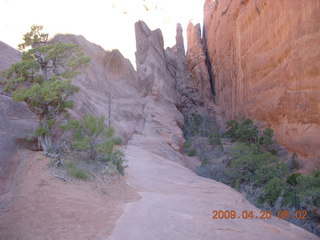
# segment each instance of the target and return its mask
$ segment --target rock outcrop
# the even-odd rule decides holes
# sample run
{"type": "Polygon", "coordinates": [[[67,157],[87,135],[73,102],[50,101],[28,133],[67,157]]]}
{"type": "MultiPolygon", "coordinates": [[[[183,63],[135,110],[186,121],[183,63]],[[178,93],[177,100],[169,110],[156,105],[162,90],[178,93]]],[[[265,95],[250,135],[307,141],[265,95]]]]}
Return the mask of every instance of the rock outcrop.
{"type": "Polygon", "coordinates": [[[180,100],[179,102],[178,109],[185,115],[196,113],[203,113],[204,109],[203,110],[204,102],[200,95],[199,90],[195,85],[187,65],[185,52],[184,43],[181,24],[178,23],[176,30],[176,45],[171,48],[167,48],[165,52],[167,61],[172,70],[171,71],[175,77],[177,85],[177,93],[180,100]]]}
{"type": "Polygon", "coordinates": [[[73,96],[73,99],[75,104],[74,113],[78,115],[93,113],[99,116],[101,115],[105,116],[107,124],[109,117],[109,111],[111,114],[110,119],[118,134],[122,136],[126,142],[133,134],[141,129],[143,124],[143,103],[140,98],[143,94],[141,90],[145,89],[142,83],[139,79],[132,65],[129,60],[124,58],[118,50],[106,51],[98,45],[91,43],[81,36],[69,35],[56,35],[52,41],[68,42],[80,45],[83,49],[85,55],[91,58],[90,65],[86,68],[82,69],[82,74],[76,77],[74,84],[80,87],[80,91],[73,96]]]}
{"type": "MultiPolygon", "coordinates": [[[[151,31],[145,23],[140,21],[135,24],[136,38],[136,43],[137,49],[136,54],[137,72],[138,76],[147,88],[144,88],[144,100],[146,104],[145,111],[144,133],[152,137],[151,144],[156,141],[162,141],[161,145],[169,147],[172,152],[181,151],[183,146],[184,140],[181,128],[183,125],[183,116],[177,108],[179,101],[176,80],[167,60],[163,43],[163,37],[160,30],[151,31]]],[[[182,155],[172,154],[177,157],[177,160],[183,164],[183,159],[182,155]]],[[[156,151],[160,154],[158,147],[153,150],[156,151]]]]}
{"type": "Polygon", "coordinates": [[[188,47],[186,55],[186,60],[188,67],[188,69],[192,76],[193,84],[198,90],[200,94],[201,98],[204,102],[206,106],[207,106],[213,103],[213,95],[210,81],[210,77],[208,69],[206,62],[206,56],[204,51],[204,47],[202,42],[200,24],[193,25],[190,21],[187,28],[187,45],[188,47]]]}
{"type": "Polygon", "coordinates": [[[320,27],[319,23],[320,1],[310,1],[288,0],[281,1],[251,0],[234,1],[228,0],[206,0],[204,8],[204,29],[206,45],[212,68],[215,74],[216,104],[222,108],[225,119],[232,119],[242,113],[255,120],[265,122],[274,129],[277,141],[288,149],[307,159],[305,168],[310,168],[320,165],[320,77],[320,27]]]}

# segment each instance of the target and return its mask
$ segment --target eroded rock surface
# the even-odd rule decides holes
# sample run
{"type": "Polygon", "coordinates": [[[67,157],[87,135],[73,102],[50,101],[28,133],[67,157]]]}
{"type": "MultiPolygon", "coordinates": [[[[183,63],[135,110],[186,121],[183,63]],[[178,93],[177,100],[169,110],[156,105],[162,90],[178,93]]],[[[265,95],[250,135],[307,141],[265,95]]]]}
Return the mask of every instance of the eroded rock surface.
{"type": "Polygon", "coordinates": [[[236,1],[224,0],[215,1],[207,0],[204,7],[204,28],[208,53],[215,75],[216,103],[222,108],[225,120],[237,117],[240,112],[255,120],[268,123],[275,131],[277,141],[290,150],[307,159],[305,167],[312,167],[320,165],[320,78],[320,26],[319,21],[320,1],[285,0],[281,1],[253,0],[236,1]]]}

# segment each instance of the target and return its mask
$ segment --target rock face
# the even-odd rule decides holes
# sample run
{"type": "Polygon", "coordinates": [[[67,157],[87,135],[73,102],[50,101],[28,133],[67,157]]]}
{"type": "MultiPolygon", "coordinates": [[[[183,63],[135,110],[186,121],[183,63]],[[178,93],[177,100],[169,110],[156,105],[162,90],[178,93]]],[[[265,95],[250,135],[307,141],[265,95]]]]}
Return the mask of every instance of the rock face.
{"type": "MultiPolygon", "coordinates": [[[[181,128],[183,125],[183,116],[177,108],[179,101],[176,82],[172,69],[175,65],[174,61],[171,65],[167,60],[163,44],[163,38],[160,30],[151,31],[145,23],[140,21],[135,24],[136,40],[136,45],[137,49],[136,54],[137,72],[138,76],[145,86],[144,91],[145,110],[144,133],[152,137],[152,141],[150,138],[150,144],[156,141],[162,142],[159,144],[168,147],[173,152],[182,150],[184,140],[181,128]]],[[[171,154],[176,156],[176,160],[183,164],[183,156],[180,154],[171,154]]],[[[158,154],[163,155],[166,151],[160,152],[158,147],[153,150],[158,152],[158,154]]]]}
{"type": "Polygon", "coordinates": [[[188,47],[186,55],[186,60],[188,67],[188,69],[192,76],[193,84],[198,90],[200,94],[201,98],[204,102],[206,106],[213,103],[213,97],[211,85],[210,81],[210,77],[206,63],[206,56],[204,51],[204,47],[202,42],[200,24],[193,25],[190,21],[187,28],[187,37],[188,47]]]}
{"type": "Polygon", "coordinates": [[[274,128],[277,141],[293,152],[297,152],[302,157],[308,160],[305,167],[320,166],[320,79],[320,27],[319,23],[320,1],[312,1],[287,0],[281,1],[253,0],[234,1],[226,0],[206,0],[204,8],[204,22],[205,40],[212,68],[215,74],[216,103],[223,109],[224,119],[232,119],[242,113],[255,120],[265,122],[274,128]]]}
{"type": "Polygon", "coordinates": [[[165,52],[167,61],[172,68],[172,72],[176,79],[177,86],[178,96],[180,100],[180,103],[178,107],[181,112],[185,115],[196,113],[203,112],[204,102],[200,95],[199,90],[195,85],[192,78],[187,65],[185,52],[184,43],[181,24],[178,23],[176,31],[176,45],[171,48],[167,48],[165,52]]]}
{"type": "Polygon", "coordinates": [[[177,94],[175,80],[172,76],[172,70],[177,68],[176,62],[171,55],[169,64],[162,46],[162,36],[159,30],[151,31],[142,21],[135,24],[136,34],[138,75],[143,77],[144,86],[148,86],[144,99],[146,100],[145,111],[146,117],[141,134],[135,134],[128,144],[126,151],[126,156],[129,161],[126,179],[128,184],[134,188],[142,198],[127,204],[122,215],[118,220],[109,240],[131,240],[135,239],[144,240],[157,239],[162,240],[173,239],[177,240],[194,239],[208,240],[215,239],[299,239],[318,239],[317,237],[291,224],[275,218],[266,220],[252,219],[250,221],[238,219],[231,220],[217,219],[212,219],[212,210],[235,210],[239,213],[252,210],[256,213],[261,212],[254,207],[239,193],[227,186],[212,180],[197,176],[185,166],[187,165],[185,157],[177,151],[183,142],[180,126],[183,120],[182,116],[176,107],[177,101],[161,89],[168,89],[172,93],[177,94]]]}
{"type": "Polygon", "coordinates": [[[81,46],[85,55],[91,58],[90,65],[86,68],[82,69],[82,74],[78,76],[73,83],[80,87],[80,91],[75,94],[73,98],[75,104],[74,113],[78,115],[93,113],[99,116],[104,115],[106,120],[107,125],[109,117],[109,111],[111,114],[110,118],[111,125],[115,127],[117,133],[123,137],[126,142],[134,133],[138,131],[142,128],[144,116],[143,111],[144,104],[140,98],[143,94],[142,89],[144,89],[143,83],[139,79],[132,65],[129,60],[124,58],[118,50],[106,51],[99,46],[89,42],[83,36],[67,35],[56,35],[52,41],[54,42],[59,41],[77,44],[81,46]]]}
{"type": "MultiPolygon", "coordinates": [[[[12,101],[11,97],[2,90],[0,85],[0,157],[0,196],[8,191],[8,186],[15,172],[15,169],[18,163],[16,158],[16,154],[18,147],[17,143],[20,138],[24,138],[33,131],[37,125],[36,116],[32,112],[28,110],[25,104],[12,101]]],[[[8,45],[0,41],[0,73],[10,67],[11,64],[20,60],[21,56],[20,52],[14,49],[8,45]]],[[[0,82],[1,80],[1,73],[0,75],[0,82]]]]}

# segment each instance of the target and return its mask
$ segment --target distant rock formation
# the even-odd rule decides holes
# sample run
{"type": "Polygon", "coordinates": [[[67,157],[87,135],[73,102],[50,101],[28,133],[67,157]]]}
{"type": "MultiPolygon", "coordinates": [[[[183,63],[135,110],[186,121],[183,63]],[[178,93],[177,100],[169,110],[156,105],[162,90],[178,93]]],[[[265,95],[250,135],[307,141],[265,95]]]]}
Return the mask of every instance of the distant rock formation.
{"type": "Polygon", "coordinates": [[[320,165],[320,60],[320,26],[319,21],[320,1],[285,0],[281,1],[253,0],[232,1],[228,0],[206,0],[204,8],[204,33],[206,46],[215,78],[216,104],[223,110],[224,120],[232,119],[242,113],[255,120],[265,122],[274,129],[277,141],[283,146],[307,159],[305,167],[310,168],[320,165]]]}
{"type": "Polygon", "coordinates": [[[188,69],[192,76],[193,84],[198,90],[200,94],[202,100],[204,101],[205,105],[209,105],[213,103],[213,95],[210,81],[210,77],[208,69],[206,63],[206,56],[204,50],[204,46],[201,37],[201,33],[200,24],[193,25],[192,22],[189,22],[187,30],[187,45],[188,47],[186,55],[186,60],[188,67],[188,69]]]}
{"type": "MultiPolygon", "coordinates": [[[[145,23],[140,21],[135,24],[136,40],[136,45],[137,49],[136,53],[137,73],[139,78],[143,83],[143,87],[141,89],[144,93],[144,99],[146,103],[145,110],[145,115],[144,130],[145,134],[152,136],[153,140],[149,143],[153,145],[153,141],[160,141],[166,146],[170,146],[172,151],[182,151],[184,140],[181,128],[184,123],[183,115],[181,113],[176,107],[180,104],[178,94],[175,73],[172,68],[176,68],[176,61],[169,62],[164,49],[162,32],[158,29],[151,31],[145,23]]],[[[184,159],[182,155],[173,154],[177,156],[176,160],[182,164],[184,159]]],[[[163,155],[164,151],[160,152],[158,147],[153,150],[159,152],[157,153],[163,155]]]]}

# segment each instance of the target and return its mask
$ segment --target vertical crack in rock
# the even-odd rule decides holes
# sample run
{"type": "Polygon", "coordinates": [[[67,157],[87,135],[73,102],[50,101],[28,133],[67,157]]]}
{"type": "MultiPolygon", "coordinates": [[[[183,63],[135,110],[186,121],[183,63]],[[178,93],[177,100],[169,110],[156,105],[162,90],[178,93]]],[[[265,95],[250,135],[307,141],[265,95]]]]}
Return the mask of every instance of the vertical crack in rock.
{"type": "Polygon", "coordinates": [[[204,27],[203,30],[203,44],[205,56],[205,61],[209,75],[210,84],[214,102],[215,104],[215,98],[216,94],[215,87],[215,79],[214,70],[213,70],[211,62],[207,48],[207,42],[206,31],[204,27]]]}

